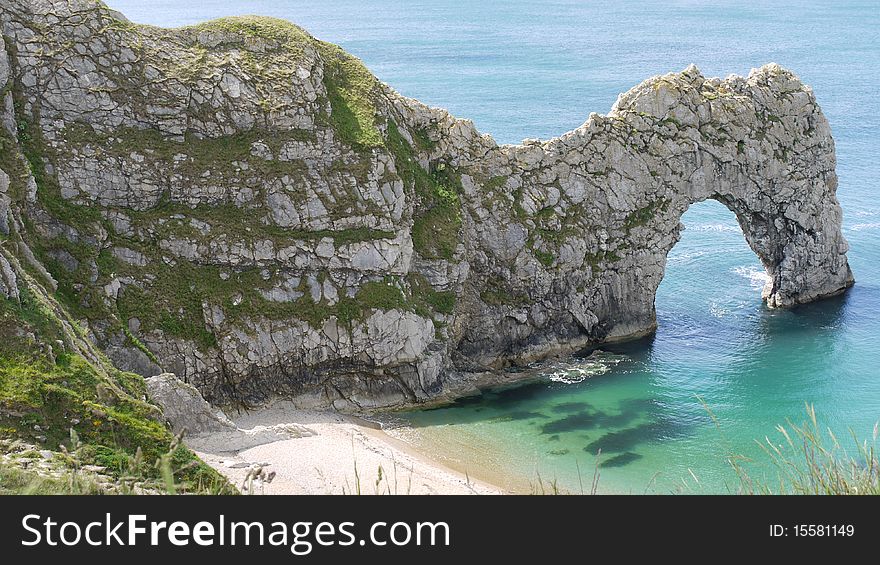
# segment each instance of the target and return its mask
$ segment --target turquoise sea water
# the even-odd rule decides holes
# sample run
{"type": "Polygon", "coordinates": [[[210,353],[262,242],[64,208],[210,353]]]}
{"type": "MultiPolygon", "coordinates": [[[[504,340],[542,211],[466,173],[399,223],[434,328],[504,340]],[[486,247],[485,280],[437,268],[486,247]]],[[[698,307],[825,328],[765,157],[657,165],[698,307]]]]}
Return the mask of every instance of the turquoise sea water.
{"type": "Polygon", "coordinates": [[[746,244],[732,213],[714,201],[693,206],[683,220],[688,229],[673,251],[657,299],[659,330],[648,339],[607,349],[617,355],[600,361],[574,358],[535,370],[539,379],[530,385],[489,393],[448,408],[405,414],[410,437],[462,468],[490,467],[517,485],[537,477],[555,478],[568,490],[578,491],[578,465],[589,490],[597,449],[603,449],[600,492],[725,492],[736,483],[725,456],[732,453],[756,457],[753,473],[775,476],[753,441],[767,436],[778,441],[777,424],[804,418],[804,402],[813,403],[822,423],[843,436],[848,427],[867,439],[880,415],[880,212],[878,194],[880,111],[880,8],[877,1],[804,2],[646,1],[637,2],[402,0],[367,1],[205,0],[195,3],[164,0],[108,0],[136,22],[176,27],[224,15],[254,13],[291,19],[319,38],[338,43],[364,60],[374,73],[403,93],[469,118],[500,142],[558,135],[581,124],[591,111],[606,113],[618,95],[647,77],[697,64],[707,77],[745,72],[770,60],[789,67],[813,88],[831,124],[837,144],[839,187],[856,286],[843,297],[789,311],[769,311],[760,302],[761,266],[746,244]],[[716,428],[700,398],[718,418],[716,428]]]}

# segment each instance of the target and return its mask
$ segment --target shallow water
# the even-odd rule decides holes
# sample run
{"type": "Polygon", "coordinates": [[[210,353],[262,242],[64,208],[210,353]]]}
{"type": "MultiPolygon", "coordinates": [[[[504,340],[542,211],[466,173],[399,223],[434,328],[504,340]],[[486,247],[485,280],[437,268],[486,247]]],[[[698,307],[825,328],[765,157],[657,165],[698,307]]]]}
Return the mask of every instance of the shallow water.
{"type": "Polygon", "coordinates": [[[841,434],[848,428],[867,438],[880,414],[880,319],[880,207],[877,196],[877,133],[880,129],[880,11],[875,1],[812,2],[691,1],[607,2],[512,0],[502,4],[458,1],[259,1],[211,0],[183,5],[175,1],[108,0],[136,22],[176,26],[224,15],[256,13],[287,18],[360,56],[377,75],[403,93],[469,118],[500,142],[557,135],[580,125],[591,111],[606,112],[619,94],[648,76],[697,64],[706,75],[740,74],[772,60],[788,67],[813,87],[835,134],[845,229],[857,284],[846,296],[790,311],[768,311],[761,303],[762,268],[746,244],[732,213],[716,202],[695,205],[686,213],[683,240],[671,251],[666,276],[657,294],[658,330],[652,338],[607,349],[620,357],[572,360],[537,370],[538,382],[461,402],[453,407],[407,414],[409,437],[461,467],[489,467],[518,488],[541,477],[557,479],[568,490],[588,489],[600,447],[600,492],[723,492],[737,488],[725,456],[733,453],[756,457],[752,473],[774,476],[753,440],[779,437],[773,428],[787,419],[803,420],[805,401],[814,404],[822,422],[841,434]]]}

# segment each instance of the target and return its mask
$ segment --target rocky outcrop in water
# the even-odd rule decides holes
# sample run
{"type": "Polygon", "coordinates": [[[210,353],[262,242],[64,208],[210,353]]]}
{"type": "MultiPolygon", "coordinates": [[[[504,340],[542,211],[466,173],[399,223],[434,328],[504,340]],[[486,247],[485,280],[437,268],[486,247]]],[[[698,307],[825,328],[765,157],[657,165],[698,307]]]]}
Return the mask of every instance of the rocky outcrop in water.
{"type": "Polygon", "coordinates": [[[402,96],[375,79],[358,60],[286,22],[263,18],[228,18],[174,31],[134,25],[94,0],[6,0],[0,11],[4,43],[0,64],[3,116],[0,230],[34,249],[31,262],[119,367],[150,375],[166,370],[193,384],[212,402],[261,401],[276,393],[342,409],[417,402],[455,388],[468,375],[654,329],[654,295],[663,275],[667,253],[679,239],[681,215],[695,202],[714,198],[732,210],[770,277],[763,295],[770,307],[787,307],[839,293],[854,282],[845,256],[832,134],[811,90],[789,72],[771,63],[744,77],[706,78],[695,68],[650,79],[621,96],[607,115],[592,114],[583,126],[552,140],[501,146],[466,121],[402,96]]]}

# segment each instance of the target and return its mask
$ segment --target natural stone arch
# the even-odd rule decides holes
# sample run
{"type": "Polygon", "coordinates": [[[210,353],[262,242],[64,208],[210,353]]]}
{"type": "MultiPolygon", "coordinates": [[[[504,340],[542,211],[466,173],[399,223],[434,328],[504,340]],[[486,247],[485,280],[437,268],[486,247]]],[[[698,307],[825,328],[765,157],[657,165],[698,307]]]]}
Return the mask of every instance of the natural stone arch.
{"type": "Polygon", "coordinates": [[[705,79],[695,68],[648,80],[622,96],[607,116],[593,114],[583,126],[555,139],[500,146],[469,122],[402,96],[378,82],[360,62],[287,22],[263,18],[230,18],[172,31],[131,24],[97,0],[6,0],[0,6],[0,115],[4,171],[0,178],[0,232],[21,230],[22,244],[51,253],[47,283],[67,285],[62,294],[89,320],[89,332],[122,369],[153,372],[158,365],[197,385],[210,401],[261,400],[272,394],[314,397],[315,402],[359,408],[422,400],[454,389],[460,374],[644,333],[655,326],[654,300],[668,252],[678,239],[680,215],[694,202],[714,197],[735,211],[752,246],[773,275],[766,299],[771,306],[789,306],[841,291],[852,283],[835,195],[834,150],[828,124],[809,88],[774,64],[743,77],[705,79]],[[17,150],[16,123],[27,145],[17,150]]]}
{"type": "Polygon", "coordinates": [[[666,256],[680,237],[680,218],[690,205],[710,198],[721,202],[735,214],[750,247],[760,259],[770,277],[762,295],[770,307],[788,307],[836,294],[854,283],[846,258],[847,244],[841,232],[842,213],[836,195],[835,154],[829,126],[809,88],[777,65],[766,65],[745,78],[705,79],[693,65],[683,72],[652,78],[621,96],[607,116],[593,114],[581,128],[550,141],[502,147],[471,167],[476,178],[505,179],[500,189],[478,181],[466,192],[480,199],[472,202],[474,273],[483,308],[471,318],[459,351],[471,357],[489,352],[497,360],[500,351],[521,362],[556,350],[569,350],[592,342],[636,336],[655,328],[654,296],[665,270],[666,256]],[[502,206],[486,207],[485,202],[503,201],[505,191],[512,202],[507,218],[502,206]]]}

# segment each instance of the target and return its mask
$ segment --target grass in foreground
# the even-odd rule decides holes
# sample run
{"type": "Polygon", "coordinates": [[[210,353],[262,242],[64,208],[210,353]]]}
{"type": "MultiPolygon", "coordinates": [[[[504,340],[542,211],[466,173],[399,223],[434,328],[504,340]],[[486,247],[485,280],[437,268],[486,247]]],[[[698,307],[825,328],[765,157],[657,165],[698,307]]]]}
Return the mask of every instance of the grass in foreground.
{"type": "Polygon", "coordinates": [[[93,445],[83,443],[75,430],[71,428],[69,442],[45,457],[46,450],[22,449],[22,444],[5,442],[0,446],[11,451],[6,454],[0,454],[0,495],[105,495],[148,494],[232,494],[236,492],[224,479],[216,477],[201,477],[195,484],[187,473],[192,468],[204,464],[196,459],[182,461],[180,457],[180,437],[175,437],[165,452],[155,460],[148,460],[139,448],[133,457],[120,459],[116,469],[94,465],[93,445]]]}
{"type": "Polygon", "coordinates": [[[9,464],[3,463],[0,467],[0,495],[91,495],[102,494],[103,490],[97,483],[78,478],[72,473],[59,477],[42,475],[33,471],[9,464]]]}
{"type": "Polygon", "coordinates": [[[807,420],[799,425],[789,421],[786,426],[780,425],[776,428],[783,438],[782,442],[774,442],[767,437],[758,443],[777,471],[778,478],[775,483],[750,475],[743,465],[747,459],[743,457],[731,457],[730,462],[736,472],[740,482],[740,493],[745,494],[871,495],[880,495],[880,462],[877,455],[878,423],[874,427],[871,442],[861,440],[850,430],[852,449],[848,451],[830,429],[822,430],[818,424],[814,407],[807,404],[807,420]]]}
{"type": "MultiPolygon", "coordinates": [[[[741,454],[729,455],[728,460],[734,471],[739,483],[732,494],[771,495],[880,495],[880,461],[877,450],[877,441],[880,436],[880,423],[875,424],[871,440],[860,440],[853,431],[849,431],[851,443],[848,450],[830,429],[820,427],[814,407],[808,404],[806,408],[806,420],[799,424],[791,422],[775,427],[781,436],[781,441],[774,441],[767,437],[757,443],[768,460],[756,461],[741,454]],[[749,464],[760,463],[765,467],[768,461],[776,471],[776,480],[748,471],[749,464]]],[[[600,475],[601,457],[599,453],[588,492],[584,486],[581,471],[578,466],[579,492],[570,491],[562,487],[556,479],[548,480],[537,473],[535,481],[530,481],[530,495],[544,495],[597,494],[600,475]]],[[[720,427],[716,417],[709,407],[700,399],[719,431],[720,427]]],[[[657,475],[654,475],[644,493],[649,490],[657,475]]],[[[697,485],[698,480],[691,470],[691,476],[697,485]]],[[[686,484],[683,492],[689,492],[686,484]]],[[[722,441],[727,442],[722,433],[722,441]]]]}
{"type": "Polygon", "coordinates": [[[1,244],[0,251],[17,272],[20,295],[16,298],[0,299],[0,464],[5,465],[3,489],[19,492],[52,490],[74,494],[82,489],[66,480],[71,472],[77,478],[82,468],[88,466],[100,468],[109,492],[132,491],[135,486],[148,491],[201,493],[236,492],[222,476],[202,462],[173,435],[163,423],[161,411],[146,400],[146,385],[140,376],[118,370],[92,346],[86,334],[50,294],[20,264],[1,244]],[[27,477],[36,473],[42,475],[40,466],[30,467],[13,457],[16,443],[32,446],[33,450],[53,452],[47,481],[35,482],[27,477]]]}

